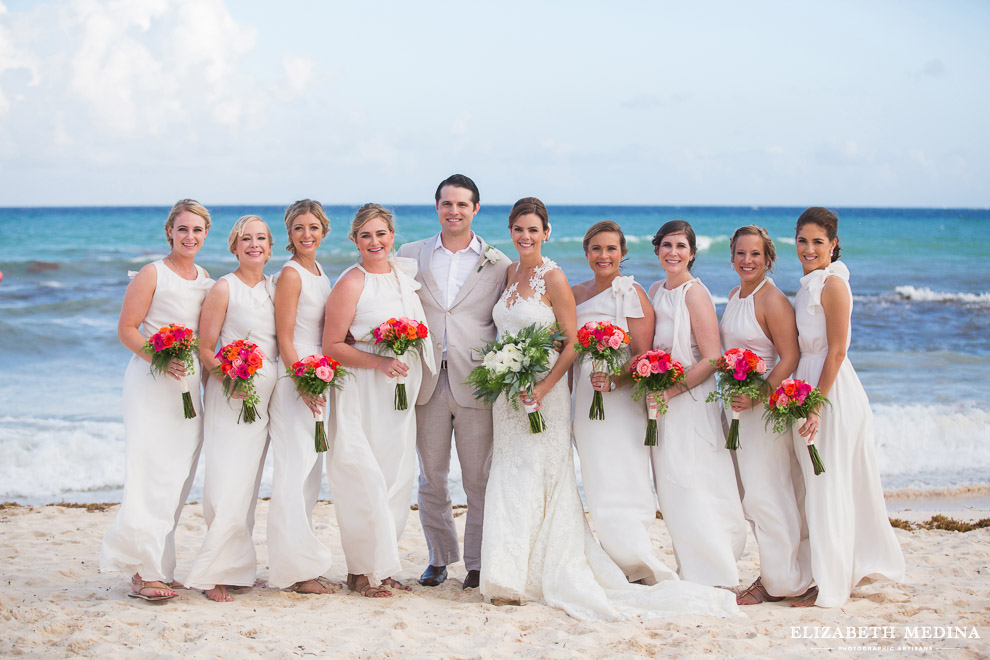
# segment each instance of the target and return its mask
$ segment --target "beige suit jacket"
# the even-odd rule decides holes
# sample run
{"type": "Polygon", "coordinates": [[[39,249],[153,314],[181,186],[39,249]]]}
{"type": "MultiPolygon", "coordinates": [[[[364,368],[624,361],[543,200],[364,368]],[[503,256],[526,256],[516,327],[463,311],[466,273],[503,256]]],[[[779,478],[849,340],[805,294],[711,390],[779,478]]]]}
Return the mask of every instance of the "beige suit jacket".
{"type": "MultiPolygon", "coordinates": [[[[459,406],[470,408],[484,408],[491,407],[474,397],[473,389],[463,383],[472,369],[480,365],[483,357],[481,349],[497,335],[491,311],[505,288],[510,259],[495,248],[490,248],[480,236],[482,255],[472,269],[448,310],[440,288],[432,273],[431,263],[437,240],[435,236],[403,245],[399,250],[399,256],[414,258],[418,264],[416,279],[423,285],[418,292],[424,309],[437,365],[441,364],[444,335],[447,337],[447,366],[449,382],[453,397],[459,406]],[[485,254],[498,255],[498,263],[490,263],[485,254]]],[[[417,404],[425,404],[433,394],[438,380],[438,374],[424,373],[417,404]]]]}

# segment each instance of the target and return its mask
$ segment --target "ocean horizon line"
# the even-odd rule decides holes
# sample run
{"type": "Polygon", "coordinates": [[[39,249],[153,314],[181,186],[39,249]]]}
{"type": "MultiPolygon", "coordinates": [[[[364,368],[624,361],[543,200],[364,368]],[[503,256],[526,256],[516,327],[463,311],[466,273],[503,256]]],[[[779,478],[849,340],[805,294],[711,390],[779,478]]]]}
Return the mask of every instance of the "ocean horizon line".
{"type": "MultiPolygon", "coordinates": [[[[775,204],[708,204],[584,203],[550,202],[548,207],[579,208],[653,209],[706,209],[758,211],[763,210],[803,210],[812,206],[818,205],[833,209],[841,209],[861,211],[891,211],[895,210],[936,211],[990,212],[990,206],[912,206],[819,204],[801,205],[775,204]]],[[[0,211],[39,210],[111,209],[115,210],[138,209],[170,209],[173,203],[150,204],[75,204],[53,205],[0,205],[0,211]]],[[[208,204],[208,208],[240,208],[247,207],[280,208],[287,207],[290,203],[241,202],[231,203],[208,204]]],[[[403,202],[376,202],[388,207],[425,208],[434,208],[431,204],[419,202],[415,203],[403,202]]],[[[321,202],[325,206],[333,208],[341,207],[358,208],[366,202],[353,203],[347,202],[321,202]]],[[[483,207],[493,206],[510,208],[514,202],[490,202],[482,200],[483,207]]]]}

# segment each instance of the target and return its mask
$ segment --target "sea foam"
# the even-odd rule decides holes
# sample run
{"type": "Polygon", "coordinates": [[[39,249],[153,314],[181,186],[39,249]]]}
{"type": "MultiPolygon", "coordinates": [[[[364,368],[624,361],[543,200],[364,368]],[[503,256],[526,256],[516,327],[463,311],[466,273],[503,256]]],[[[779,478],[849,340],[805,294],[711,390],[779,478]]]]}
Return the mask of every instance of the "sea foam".
{"type": "Polygon", "coordinates": [[[917,287],[909,285],[895,287],[895,292],[903,299],[915,302],[958,302],[983,306],[990,305],[990,292],[975,293],[967,292],[947,292],[935,291],[927,287],[917,287]]]}

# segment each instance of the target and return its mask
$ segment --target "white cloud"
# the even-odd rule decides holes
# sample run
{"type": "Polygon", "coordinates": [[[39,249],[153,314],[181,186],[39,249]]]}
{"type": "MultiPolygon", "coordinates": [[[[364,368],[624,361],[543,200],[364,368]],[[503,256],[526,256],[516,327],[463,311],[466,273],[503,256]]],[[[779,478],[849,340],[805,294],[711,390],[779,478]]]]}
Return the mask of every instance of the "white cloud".
{"type": "Polygon", "coordinates": [[[282,68],[287,80],[288,87],[291,93],[296,94],[303,94],[307,89],[313,77],[313,74],[316,68],[316,63],[313,59],[292,54],[293,53],[284,53],[281,59],[282,68]]]}

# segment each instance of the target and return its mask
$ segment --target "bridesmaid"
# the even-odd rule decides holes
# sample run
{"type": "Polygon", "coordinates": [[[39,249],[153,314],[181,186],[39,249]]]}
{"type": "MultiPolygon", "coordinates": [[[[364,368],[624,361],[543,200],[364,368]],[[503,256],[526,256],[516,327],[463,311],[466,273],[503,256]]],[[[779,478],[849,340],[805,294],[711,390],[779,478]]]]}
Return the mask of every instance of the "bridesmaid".
{"type": "Polygon", "coordinates": [[[206,590],[206,596],[216,602],[232,601],[227,586],[253,586],[256,575],[256,553],[252,537],[257,499],[269,438],[269,404],[276,381],[274,361],[277,357],[273,287],[262,271],[271,256],[272,237],[268,225],[256,215],[246,215],[237,220],[228,236],[229,250],[238,258],[239,266],[235,271],[220,278],[207,295],[200,319],[200,356],[205,372],[212,376],[205,385],[204,406],[204,438],[206,469],[203,507],[208,530],[200,551],[185,582],[187,587],[206,590]],[[244,393],[235,393],[228,402],[225,395],[215,350],[239,339],[246,339],[258,345],[265,357],[263,364],[252,380],[258,400],[256,420],[250,424],[239,420],[244,393]]]}
{"type": "Polygon", "coordinates": [[[809,417],[793,434],[794,448],[802,470],[807,491],[805,503],[811,554],[811,571],[817,587],[791,606],[837,607],[845,603],[854,587],[865,577],[884,577],[898,582],[903,579],[906,564],[887,516],[874,449],[873,418],[866,393],[846,355],[850,340],[852,301],[848,269],[838,260],[840,252],[837,230],[838,218],[831,210],[812,206],[799,217],[796,227],[796,248],[804,273],[794,303],[801,357],[794,376],[818,387],[831,402],[809,417]],[[805,443],[814,440],[827,471],[815,476],[805,443]]]}
{"type": "MultiPolygon", "coordinates": [[[[401,570],[398,543],[409,514],[416,467],[416,431],[415,404],[402,411],[394,410],[395,376],[404,375],[408,401],[415,403],[423,375],[421,359],[413,349],[399,358],[375,354],[371,330],[392,317],[405,317],[424,322],[425,314],[417,291],[421,285],[415,280],[416,260],[392,256],[395,233],[393,215],[379,204],[365,204],[353,219],[349,236],[360,252],[360,262],[343,272],[327,300],[323,341],[324,351],[351,370],[352,376],[342,388],[331,392],[328,469],[348,573],[347,588],[367,597],[392,597],[392,589],[411,590],[393,577],[401,570]],[[347,344],[348,333],[357,341],[352,345],[347,344]],[[373,581],[376,576],[384,576],[377,585],[373,581]]],[[[422,354],[431,373],[435,371],[433,351],[428,348],[422,354]]]]}
{"type": "Polygon", "coordinates": [[[716,312],[710,293],[690,272],[697,252],[695,233],[688,222],[676,220],[663,224],[653,239],[654,249],[667,278],[653,284],[650,290],[656,321],[653,344],[655,349],[667,351],[685,367],[685,382],[656,395],[669,403],[669,411],[658,420],[659,445],[651,449],[659,504],[670,534],[681,579],[709,586],[735,586],[738,582],[736,562],[745,547],[746,529],[730,452],[725,448],[719,403],[706,403],[706,397],[715,388],[714,368],[710,362],[721,355],[716,312]]]}
{"type": "MultiPolygon", "coordinates": [[[[656,500],[650,468],[650,449],[643,444],[647,421],[640,404],[631,399],[631,379],[625,369],[617,378],[603,372],[592,372],[590,360],[577,360],[573,371],[574,411],[573,433],[581,464],[581,473],[585,494],[598,538],[604,549],[623,571],[629,581],[650,584],[677,577],[654,553],[648,529],[656,517],[656,500]],[[588,413],[594,391],[602,392],[606,413],[605,420],[589,420],[588,413]]],[[[591,321],[606,321],[620,326],[630,333],[630,350],[635,356],[653,348],[654,312],[645,291],[632,277],[619,275],[620,264],[627,253],[626,239],[618,223],[605,220],[592,225],[583,238],[583,248],[594,278],[571,287],[577,304],[577,328],[591,321]]]]}
{"type": "Polygon", "coordinates": [[[331,551],[316,537],[312,522],[312,514],[319,494],[323,473],[323,454],[314,450],[314,415],[326,416],[325,397],[300,396],[296,393],[292,379],[286,376],[286,369],[301,358],[321,353],[324,307],[331,288],[330,282],[316,259],[316,252],[329,230],[329,221],[321,203],[306,199],[294,203],[285,211],[285,224],[289,239],[287,249],[293,256],[284,264],[277,282],[274,299],[275,321],[279,358],[276,368],[278,378],[270,405],[270,431],[273,460],[272,498],[268,516],[269,585],[301,593],[322,594],[336,592],[340,587],[321,576],[332,566],[331,551]]]}
{"type": "MultiPolygon", "coordinates": [[[[794,450],[790,430],[778,436],[765,429],[762,403],[745,395],[736,395],[731,409],[740,413],[739,422],[741,445],[735,456],[744,493],[743,507],[746,518],[752,522],[760,554],[760,576],[736,599],[739,605],[750,605],[804,594],[811,584],[810,558],[803,510],[804,487],[794,450]]],[[[776,389],[797,367],[799,352],[793,307],[769,276],[776,257],[774,245],[765,229],[751,225],[737,228],[730,243],[731,263],[740,279],[740,285],[731,291],[720,325],[722,346],[751,350],[763,359],[769,370],[766,379],[771,389],[776,389]]]]}
{"type": "Polygon", "coordinates": [[[210,229],[210,214],[199,202],[186,199],[175,203],[165,223],[165,234],[171,250],[168,256],[143,267],[126,288],[118,325],[118,338],[133,354],[125,372],[123,387],[123,419],[125,431],[125,479],[123,501],[115,519],[104,538],[100,559],[101,571],[118,570],[133,574],[129,596],[150,600],[166,600],[178,595],[168,584],[174,579],[175,559],[174,533],[194,476],[204,434],[199,389],[199,360],[195,360],[190,373],[179,359],[171,363],[167,377],[153,375],[149,369],[150,356],[143,351],[144,342],[161,327],[176,322],[197,332],[202,304],[212,283],[206,271],[193,262],[210,229]],[[178,380],[187,379],[197,415],[192,419],[184,419],[178,380]]]}

